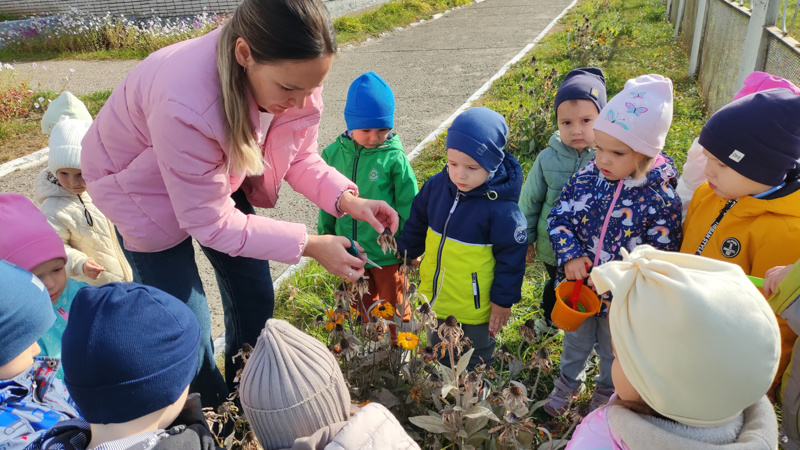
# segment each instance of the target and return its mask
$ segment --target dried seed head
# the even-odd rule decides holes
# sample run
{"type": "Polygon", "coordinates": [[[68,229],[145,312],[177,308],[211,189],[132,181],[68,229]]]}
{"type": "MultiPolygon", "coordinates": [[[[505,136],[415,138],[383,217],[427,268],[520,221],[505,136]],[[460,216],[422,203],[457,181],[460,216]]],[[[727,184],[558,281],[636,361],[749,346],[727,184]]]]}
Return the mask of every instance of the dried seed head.
{"type": "Polygon", "coordinates": [[[445,325],[449,327],[456,327],[458,324],[457,319],[452,315],[451,315],[447,317],[445,321],[445,325]]]}

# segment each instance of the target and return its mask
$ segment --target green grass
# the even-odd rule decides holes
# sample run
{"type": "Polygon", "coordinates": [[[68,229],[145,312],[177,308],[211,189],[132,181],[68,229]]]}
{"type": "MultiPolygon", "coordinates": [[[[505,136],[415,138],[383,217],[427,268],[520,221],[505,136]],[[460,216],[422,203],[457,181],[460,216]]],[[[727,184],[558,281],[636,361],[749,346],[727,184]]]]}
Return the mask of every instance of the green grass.
{"type": "Polygon", "coordinates": [[[469,5],[473,0],[395,0],[383,4],[379,7],[373,10],[352,15],[345,15],[334,20],[334,26],[339,44],[344,45],[362,41],[369,37],[373,37],[390,30],[408,25],[419,20],[431,18],[434,14],[439,13],[457,6],[469,5]]]}
{"type": "Polygon", "coordinates": [[[800,7],[796,0],[783,0],[780,7],[778,20],[776,25],[779,29],[782,27],[782,23],[784,7],[787,6],[786,19],[787,35],[792,37],[797,40],[800,40],[800,17],[796,18],[793,25],[792,21],[796,14],[800,16],[800,12],[797,11],[800,7]]]}
{"type": "Polygon", "coordinates": [[[0,13],[0,22],[11,21],[18,20],[23,18],[24,17],[18,14],[1,12],[0,13]]]}

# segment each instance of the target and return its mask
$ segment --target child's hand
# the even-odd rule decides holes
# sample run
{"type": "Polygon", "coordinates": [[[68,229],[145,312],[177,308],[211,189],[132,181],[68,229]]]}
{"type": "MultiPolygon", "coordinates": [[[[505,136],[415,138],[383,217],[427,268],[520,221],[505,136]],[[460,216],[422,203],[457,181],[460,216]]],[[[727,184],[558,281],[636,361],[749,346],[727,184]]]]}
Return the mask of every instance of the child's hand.
{"type": "Polygon", "coordinates": [[[511,308],[503,307],[491,302],[491,314],[489,324],[489,331],[491,336],[493,336],[502,329],[502,327],[506,325],[509,319],[511,311],[511,308]]]}
{"type": "Polygon", "coordinates": [[[91,258],[84,263],[83,268],[83,273],[89,278],[93,280],[97,280],[102,272],[107,271],[104,267],[97,263],[91,258]]]}
{"type": "Polygon", "coordinates": [[[536,257],[536,252],[535,247],[533,244],[529,244],[527,249],[526,258],[526,263],[530,264],[534,262],[536,257]]]}
{"type": "Polygon", "coordinates": [[[792,269],[794,265],[789,265],[785,266],[777,266],[770,269],[766,272],[765,279],[762,289],[766,297],[771,296],[777,289],[777,288],[780,283],[792,269]]]}
{"type": "Polygon", "coordinates": [[[575,258],[567,262],[564,266],[565,277],[569,280],[573,280],[584,279],[588,277],[587,264],[589,268],[592,267],[592,261],[586,256],[575,258]]]}

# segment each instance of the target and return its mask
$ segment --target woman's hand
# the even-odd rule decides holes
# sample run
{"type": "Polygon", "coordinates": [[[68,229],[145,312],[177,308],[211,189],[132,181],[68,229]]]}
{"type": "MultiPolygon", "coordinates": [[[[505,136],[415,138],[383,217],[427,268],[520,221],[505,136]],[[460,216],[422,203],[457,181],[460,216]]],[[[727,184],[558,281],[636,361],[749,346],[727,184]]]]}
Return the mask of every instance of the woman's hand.
{"type": "Polygon", "coordinates": [[[572,280],[584,279],[588,277],[588,273],[587,266],[592,267],[592,261],[586,256],[575,258],[564,264],[565,279],[572,280]]]}
{"type": "MultiPolygon", "coordinates": [[[[329,235],[310,235],[303,254],[314,259],[333,275],[340,276],[344,281],[353,282],[363,276],[365,262],[360,258],[350,255],[345,248],[350,248],[350,241],[345,237],[329,235]]],[[[357,245],[356,246],[360,253],[364,249],[357,245]]]]}
{"type": "Polygon", "coordinates": [[[384,201],[365,199],[360,198],[348,191],[343,194],[339,202],[339,206],[342,211],[350,215],[353,219],[368,222],[378,233],[382,233],[388,227],[393,234],[397,231],[399,224],[399,218],[397,212],[393,209],[384,201]]]}

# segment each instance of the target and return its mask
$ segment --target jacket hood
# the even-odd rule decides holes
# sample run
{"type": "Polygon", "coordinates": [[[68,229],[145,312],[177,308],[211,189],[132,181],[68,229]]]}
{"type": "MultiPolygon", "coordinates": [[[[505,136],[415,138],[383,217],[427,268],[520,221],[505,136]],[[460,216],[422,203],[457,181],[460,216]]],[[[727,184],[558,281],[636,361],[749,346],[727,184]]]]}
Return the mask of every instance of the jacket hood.
{"type": "Polygon", "coordinates": [[[57,179],[47,169],[43,169],[36,177],[34,185],[34,198],[36,202],[40,204],[49,197],[69,197],[76,198],[76,194],[71,193],[58,184],[57,179]]]}
{"type": "Polygon", "coordinates": [[[337,137],[337,142],[349,151],[356,152],[357,147],[361,147],[361,153],[391,151],[403,151],[402,143],[398,135],[390,131],[385,141],[374,148],[370,149],[359,146],[352,138],[352,133],[349,129],[337,137]]]}
{"type": "MultiPolygon", "coordinates": [[[[557,154],[567,156],[574,157],[579,154],[576,148],[566,145],[560,137],[560,132],[556,131],[551,136],[548,142],[548,146],[555,150],[557,154]]],[[[593,147],[589,147],[584,151],[594,153],[595,149],[593,147]]]]}
{"type": "MultiPolygon", "coordinates": [[[[665,184],[673,184],[677,183],[677,171],[673,160],[668,156],[661,154],[654,160],[654,165],[646,175],[637,179],[625,178],[624,181],[626,189],[641,187],[659,187],[665,184]]],[[[592,161],[587,165],[587,169],[592,174],[604,180],[607,178],[596,167],[594,158],[592,161]]]]}
{"type": "MultiPolygon", "coordinates": [[[[518,202],[523,184],[523,177],[521,167],[513,155],[511,155],[508,151],[504,151],[505,156],[503,161],[495,173],[494,176],[482,185],[468,192],[462,194],[468,198],[489,195],[493,198],[496,193],[496,198],[493,199],[518,202]]],[[[447,163],[442,170],[444,176],[447,180],[447,186],[454,197],[458,190],[455,184],[449,178],[447,163]]]]}
{"type": "Polygon", "coordinates": [[[740,199],[735,208],[729,213],[741,217],[746,217],[759,216],[765,213],[772,213],[787,216],[800,218],[800,210],[797,206],[800,201],[800,171],[796,170],[789,173],[785,186],[774,193],[762,199],[749,196],[740,199]]]}

